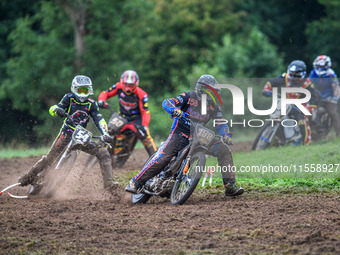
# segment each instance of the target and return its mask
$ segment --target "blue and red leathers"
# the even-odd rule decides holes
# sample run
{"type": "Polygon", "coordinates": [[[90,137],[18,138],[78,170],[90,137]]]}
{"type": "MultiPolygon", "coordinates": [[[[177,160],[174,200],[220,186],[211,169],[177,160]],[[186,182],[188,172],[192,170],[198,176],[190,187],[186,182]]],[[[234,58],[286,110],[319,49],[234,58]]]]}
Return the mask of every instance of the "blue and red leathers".
{"type": "Polygon", "coordinates": [[[330,67],[325,73],[325,75],[321,76],[318,75],[315,69],[310,72],[309,77],[315,86],[317,94],[318,100],[318,104],[326,109],[330,117],[337,136],[340,136],[340,118],[338,110],[338,102],[340,95],[340,90],[338,81],[337,76],[333,70],[330,67]]]}
{"type": "MultiPolygon", "coordinates": [[[[153,157],[133,179],[137,187],[141,187],[148,180],[162,171],[162,170],[178,152],[182,150],[189,143],[190,133],[190,123],[184,118],[175,117],[168,138],[161,146],[157,152],[153,157]]],[[[211,119],[222,119],[222,114],[219,106],[215,106],[210,102],[208,100],[207,114],[202,116],[200,104],[201,100],[196,91],[192,92],[185,92],[176,97],[164,101],[162,105],[165,110],[173,116],[175,110],[179,110],[188,115],[192,121],[204,125],[211,119]]],[[[229,147],[220,141],[216,141],[209,150],[208,154],[218,157],[218,162],[221,167],[225,165],[228,169],[232,169],[233,165],[232,155],[229,147]]],[[[221,171],[224,184],[232,185],[236,183],[234,172],[221,171]]],[[[223,124],[217,127],[220,135],[224,137],[229,131],[227,124],[223,124]]]]}

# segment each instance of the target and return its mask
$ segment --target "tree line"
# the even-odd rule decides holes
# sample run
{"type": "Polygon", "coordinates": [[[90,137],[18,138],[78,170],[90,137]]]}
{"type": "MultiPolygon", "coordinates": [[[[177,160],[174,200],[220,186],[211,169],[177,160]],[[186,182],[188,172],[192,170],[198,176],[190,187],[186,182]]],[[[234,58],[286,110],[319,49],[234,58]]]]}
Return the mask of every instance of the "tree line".
{"type": "MultiPolygon", "coordinates": [[[[48,109],[51,105],[57,103],[65,93],[69,92],[73,76],[77,74],[87,74],[92,80],[96,98],[101,91],[108,88],[118,81],[122,72],[128,69],[136,70],[140,77],[140,86],[149,93],[150,100],[151,120],[150,129],[154,136],[163,137],[168,133],[170,118],[165,119],[166,114],[159,110],[164,99],[188,90],[201,74],[208,73],[212,74],[218,79],[234,77],[238,78],[273,77],[285,71],[289,62],[295,59],[304,59],[310,71],[312,61],[317,55],[326,54],[332,58],[334,70],[339,73],[340,52],[338,51],[340,22],[337,12],[340,2],[336,0],[272,0],[266,1],[246,0],[84,0],[15,0],[2,2],[0,10],[0,120],[2,124],[0,130],[0,140],[3,145],[21,143],[42,145],[48,143],[55,135],[60,125],[60,120],[49,116],[48,109]]],[[[104,117],[108,119],[108,113],[103,111],[104,117]]],[[[117,102],[112,100],[113,105],[117,106],[117,102]]]]}

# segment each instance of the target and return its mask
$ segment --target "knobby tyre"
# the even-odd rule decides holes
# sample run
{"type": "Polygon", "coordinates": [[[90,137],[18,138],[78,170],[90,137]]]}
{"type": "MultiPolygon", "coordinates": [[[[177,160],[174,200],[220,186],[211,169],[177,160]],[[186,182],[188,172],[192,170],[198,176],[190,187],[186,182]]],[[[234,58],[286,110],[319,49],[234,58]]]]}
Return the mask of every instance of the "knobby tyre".
{"type": "Polygon", "coordinates": [[[132,204],[137,204],[146,203],[151,197],[151,195],[142,193],[138,193],[136,194],[132,194],[131,196],[131,200],[132,204]]]}
{"type": "Polygon", "coordinates": [[[182,179],[177,179],[171,193],[170,200],[171,205],[180,205],[184,204],[191,195],[195,189],[202,175],[203,170],[205,166],[206,160],[204,152],[196,152],[191,158],[189,165],[189,168],[186,175],[183,175],[182,179]]]}
{"type": "Polygon", "coordinates": [[[253,143],[252,148],[252,150],[263,150],[267,148],[270,144],[267,140],[272,134],[273,130],[272,126],[271,128],[271,123],[268,122],[263,126],[261,128],[253,143]]]}

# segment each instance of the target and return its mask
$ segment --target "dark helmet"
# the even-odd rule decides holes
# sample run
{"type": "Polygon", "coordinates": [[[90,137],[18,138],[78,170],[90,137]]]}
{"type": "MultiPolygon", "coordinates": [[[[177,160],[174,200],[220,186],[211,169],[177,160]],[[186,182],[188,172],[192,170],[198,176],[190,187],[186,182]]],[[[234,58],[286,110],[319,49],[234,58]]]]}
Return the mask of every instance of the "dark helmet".
{"type": "Polygon", "coordinates": [[[139,84],[139,78],[138,73],[132,70],[127,70],[122,74],[120,82],[123,83],[123,89],[125,93],[130,94],[135,92],[137,87],[139,84]]]}
{"type": "Polygon", "coordinates": [[[218,83],[216,79],[211,75],[206,74],[204,75],[203,75],[197,80],[195,88],[197,93],[200,98],[202,94],[207,94],[208,98],[208,101],[213,101],[213,98],[208,94],[210,93],[212,95],[216,94],[208,87],[209,86],[213,88],[217,91],[218,94],[222,93],[220,88],[216,88],[216,86],[218,83]],[[208,90],[209,93],[207,93],[208,90]],[[206,86],[207,84],[208,86],[206,86]]]}
{"type": "Polygon", "coordinates": [[[306,65],[304,61],[299,60],[295,60],[291,62],[288,67],[287,72],[288,73],[290,78],[298,78],[300,79],[305,78],[306,74],[306,65]]]}

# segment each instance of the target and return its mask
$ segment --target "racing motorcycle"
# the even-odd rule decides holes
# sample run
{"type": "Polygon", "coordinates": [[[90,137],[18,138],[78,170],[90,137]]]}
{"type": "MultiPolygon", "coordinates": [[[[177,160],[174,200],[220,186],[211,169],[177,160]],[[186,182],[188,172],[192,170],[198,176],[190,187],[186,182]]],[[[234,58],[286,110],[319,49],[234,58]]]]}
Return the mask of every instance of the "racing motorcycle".
{"type": "MultiPolygon", "coordinates": [[[[108,149],[110,154],[112,158],[112,168],[119,168],[123,166],[126,162],[132,153],[138,140],[136,133],[132,130],[139,132],[133,124],[127,124],[127,120],[121,116],[117,113],[113,112],[112,107],[109,105],[106,107],[111,111],[112,115],[108,123],[108,132],[114,139],[112,143],[110,148],[108,149]],[[121,129],[125,126],[124,130],[121,129]]],[[[93,155],[89,155],[86,161],[86,165],[88,170],[92,168],[95,163],[97,162],[97,158],[93,155]]]]}
{"type": "MultiPolygon", "coordinates": [[[[150,179],[139,189],[137,194],[131,194],[131,200],[133,204],[142,203],[146,203],[152,196],[156,196],[170,198],[170,203],[173,205],[181,205],[185,203],[191,195],[199,182],[203,172],[206,162],[205,152],[218,140],[223,141],[222,137],[218,135],[214,132],[200,124],[196,124],[186,117],[185,120],[189,122],[193,131],[194,131],[192,136],[189,140],[189,144],[179,152],[159,174],[150,179]]],[[[152,155],[146,163],[147,164],[152,164],[153,157],[152,155]]],[[[159,153],[163,146],[161,146],[155,154],[159,153]]]]}
{"type": "Polygon", "coordinates": [[[327,111],[323,106],[319,105],[318,106],[314,111],[310,122],[311,123],[312,139],[314,141],[319,141],[323,139],[327,136],[330,131],[332,127],[332,124],[331,119],[327,111]]]}
{"type": "MultiPolygon", "coordinates": [[[[85,147],[90,143],[92,139],[98,139],[97,145],[104,146],[110,147],[111,145],[103,140],[103,136],[94,136],[90,131],[79,125],[77,125],[73,133],[70,141],[64,150],[48,170],[42,175],[44,176],[39,176],[37,184],[42,186],[46,197],[51,197],[58,188],[65,180],[69,174],[80,152],[79,146],[83,146],[85,147]]],[[[68,117],[68,121],[74,124],[73,120],[68,117]]]]}
{"type": "Polygon", "coordinates": [[[292,105],[287,105],[286,112],[287,114],[283,116],[281,114],[281,101],[282,100],[278,99],[277,108],[270,116],[271,121],[265,123],[261,128],[252,145],[252,150],[263,150],[269,147],[280,147],[284,145],[293,144],[297,144],[303,139],[299,127],[295,121],[290,119],[289,114],[292,111],[293,107],[292,105]],[[286,125],[282,126],[283,121],[286,125]]]}

